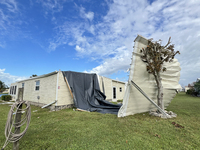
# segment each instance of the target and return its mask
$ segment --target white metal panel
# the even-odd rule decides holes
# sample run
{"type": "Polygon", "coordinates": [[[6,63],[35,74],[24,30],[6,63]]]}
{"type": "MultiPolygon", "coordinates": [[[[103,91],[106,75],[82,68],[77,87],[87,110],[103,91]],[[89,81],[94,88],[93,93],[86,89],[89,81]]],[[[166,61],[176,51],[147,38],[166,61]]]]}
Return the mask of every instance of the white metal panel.
{"type": "MultiPolygon", "coordinates": [[[[130,71],[129,79],[127,87],[123,101],[123,104],[118,113],[118,117],[122,117],[135,114],[138,113],[146,112],[151,110],[156,109],[140,92],[131,85],[131,80],[133,80],[147,95],[152,100],[157,103],[157,88],[155,80],[153,75],[148,73],[146,70],[146,65],[141,59],[139,53],[140,55],[140,49],[144,48],[147,46],[148,40],[143,37],[139,35],[138,36],[135,40],[134,52],[133,53],[131,66],[130,71]]],[[[164,104],[165,108],[167,107],[176,94],[176,90],[181,88],[180,84],[179,86],[180,73],[181,67],[180,69],[180,64],[177,59],[174,59],[174,61],[170,63],[166,63],[163,65],[167,68],[167,72],[161,73],[164,95],[163,100],[164,98],[164,104]]]]}

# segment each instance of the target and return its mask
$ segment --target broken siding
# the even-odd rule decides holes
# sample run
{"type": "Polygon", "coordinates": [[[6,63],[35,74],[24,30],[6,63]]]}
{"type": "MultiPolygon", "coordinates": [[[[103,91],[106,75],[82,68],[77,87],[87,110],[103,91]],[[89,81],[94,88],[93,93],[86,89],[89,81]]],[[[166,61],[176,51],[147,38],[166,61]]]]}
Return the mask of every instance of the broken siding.
{"type": "MultiPolygon", "coordinates": [[[[148,40],[140,36],[138,36],[135,41],[134,50],[132,57],[132,61],[130,70],[129,81],[126,93],[124,97],[123,105],[120,109],[118,113],[118,117],[121,117],[131,115],[138,113],[145,112],[155,109],[156,109],[136,88],[131,85],[131,80],[133,80],[148,96],[152,100],[157,103],[157,88],[155,80],[153,75],[148,73],[146,70],[146,64],[141,60],[140,53],[140,49],[147,47],[148,41],[148,40]]],[[[180,86],[178,83],[180,76],[180,65],[176,59],[174,59],[174,61],[169,64],[170,63],[165,63],[162,65],[167,67],[167,71],[163,73],[161,73],[162,82],[163,86],[164,97],[163,97],[165,108],[168,106],[172,99],[176,94],[175,88],[177,90],[180,86]]]]}
{"type": "Polygon", "coordinates": [[[104,93],[106,96],[106,100],[112,100],[112,79],[107,78],[105,77],[101,77],[100,75],[99,81],[100,89],[103,93],[103,85],[104,85],[104,87],[105,93],[104,93]],[[103,84],[102,86],[102,81],[104,84],[103,84]]]}
{"type": "Polygon", "coordinates": [[[67,85],[64,79],[63,75],[61,71],[59,71],[59,77],[58,84],[59,88],[58,89],[58,100],[57,104],[58,106],[61,105],[67,105],[75,103],[73,101],[73,99],[70,93],[67,85]]]}

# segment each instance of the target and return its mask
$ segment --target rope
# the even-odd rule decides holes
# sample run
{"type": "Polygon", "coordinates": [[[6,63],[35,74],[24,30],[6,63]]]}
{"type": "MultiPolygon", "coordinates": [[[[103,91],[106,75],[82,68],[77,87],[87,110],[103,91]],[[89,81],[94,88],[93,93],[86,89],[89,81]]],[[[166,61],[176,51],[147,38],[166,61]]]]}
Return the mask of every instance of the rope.
{"type": "Polygon", "coordinates": [[[31,110],[30,103],[29,103],[25,101],[16,101],[12,106],[8,114],[7,122],[5,128],[5,134],[6,140],[2,149],[0,150],[3,150],[7,145],[10,142],[14,143],[15,142],[20,140],[25,134],[27,130],[30,123],[31,115],[31,110]],[[17,113],[22,113],[20,112],[25,111],[25,115],[23,115],[23,117],[20,122],[15,122],[17,113]],[[17,134],[16,132],[17,130],[12,131],[13,126],[14,127],[16,128],[14,129],[19,128],[24,125],[25,123],[26,125],[26,126],[23,132],[17,134]],[[24,103],[26,106],[26,108],[22,109],[20,109],[20,105],[21,107],[24,103]]]}

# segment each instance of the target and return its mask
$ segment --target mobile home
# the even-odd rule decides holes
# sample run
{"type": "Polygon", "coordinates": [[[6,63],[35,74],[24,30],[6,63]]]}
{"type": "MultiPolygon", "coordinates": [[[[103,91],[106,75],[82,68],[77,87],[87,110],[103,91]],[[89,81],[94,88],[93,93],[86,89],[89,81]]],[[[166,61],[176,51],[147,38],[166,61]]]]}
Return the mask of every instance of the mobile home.
{"type": "MultiPolygon", "coordinates": [[[[30,78],[20,81],[11,84],[9,93],[12,97],[13,100],[21,99],[22,100],[28,101],[33,105],[42,106],[53,103],[53,105],[51,105],[51,109],[59,109],[68,108],[72,107],[74,103],[72,94],[68,84],[66,81],[65,77],[63,75],[62,71],[55,71],[50,73],[30,78]]],[[[125,90],[125,83],[120,81],[113,80],[102,76],[96,75],[98,76],[98,80],[101,92],[105,94],[106,96],[106,100],[111,101],[116,101],[123,98],[125,90]]]]}

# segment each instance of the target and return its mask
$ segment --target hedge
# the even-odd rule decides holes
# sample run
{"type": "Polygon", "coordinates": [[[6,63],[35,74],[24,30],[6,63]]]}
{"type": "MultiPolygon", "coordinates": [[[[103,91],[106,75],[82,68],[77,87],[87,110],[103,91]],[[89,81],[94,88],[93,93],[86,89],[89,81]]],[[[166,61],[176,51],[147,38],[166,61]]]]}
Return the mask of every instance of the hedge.
{"type": "Polygon", "coordinates": [[[9,95],[2,95],[1,98],[1,100],[8,101],[12,99],[13,98],[9,95]]]}

